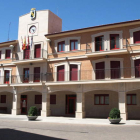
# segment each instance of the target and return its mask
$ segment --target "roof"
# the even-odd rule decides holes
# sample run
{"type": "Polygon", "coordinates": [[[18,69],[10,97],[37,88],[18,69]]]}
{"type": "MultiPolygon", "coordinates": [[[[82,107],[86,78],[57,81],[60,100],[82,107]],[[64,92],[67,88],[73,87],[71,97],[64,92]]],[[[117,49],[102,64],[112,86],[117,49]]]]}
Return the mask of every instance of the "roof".
{"type": "Polygon", "coordinates": [[[1,42],[0,41],[0,46],[9,45],[17,44],[18,42],[18,40],[11,40],[13,41],[1,42]]]}
{"type": "Polygon", "coordinates": [[[133,20],[122,22],[107,24],[101,25],[89,27],[83,28],[72,30],[65,31],[53,33],[47,34],[44,35],[47,37],[52,37],[57,35],[58,36],[68,33],[72,33],[79,32],[79,33],[83,31],[87,31],[90,30],[104,27],[108,27],[117,25],[121,25],[126,24],[124,25],[129,24],[131,24],[137,22],[139,23],[140,21],[140,19],[136,19],[138,20],[133,20]]]}

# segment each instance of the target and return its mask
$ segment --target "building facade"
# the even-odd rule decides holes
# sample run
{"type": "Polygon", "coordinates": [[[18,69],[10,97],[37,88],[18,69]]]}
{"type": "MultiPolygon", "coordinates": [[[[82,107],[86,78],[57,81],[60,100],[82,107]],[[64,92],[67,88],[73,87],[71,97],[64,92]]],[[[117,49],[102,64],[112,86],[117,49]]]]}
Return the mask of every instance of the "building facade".
{"type": "Polygon", "coordinates": [[[0,43],[0,104],[0,113],[8,113],[13,115],[26,114],[31,106],[36,106],[40,115],[45,117],[50,116],[69,116],[79,118],[107,118],[111,109],[116,108],[120,109],[121,116],[124,120],[129,119],[140,119],[140,115],[139,111],[140,107],[140,41],[140,20],[117,23],[98,26],[67,31],[62,31],[62,20],[49,10],[37,11],[33,10],[35,15],[34,19],[31,18],[31,13],[21,16],[19,20],[18,40],[9,41],[0,43]],[[26,46],[24,40],[26,36],[26,46]]]}

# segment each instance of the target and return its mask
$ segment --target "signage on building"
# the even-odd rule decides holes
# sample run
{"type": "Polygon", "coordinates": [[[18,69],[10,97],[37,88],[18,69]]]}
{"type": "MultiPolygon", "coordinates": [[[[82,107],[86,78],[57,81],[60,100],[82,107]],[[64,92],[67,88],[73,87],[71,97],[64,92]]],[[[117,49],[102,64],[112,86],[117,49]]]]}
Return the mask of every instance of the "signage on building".
{"type": "Polygon", "coordinates": [[[30,87],[25,87],[25,90],[34,90],[34,88],[29,86],[30,87]]]}
{"type": "Polygon", "coordinates": [[[34,8],[32,8],[30,14],[31,20],[34,20],[36,17],[36,9],[34,8]]]}

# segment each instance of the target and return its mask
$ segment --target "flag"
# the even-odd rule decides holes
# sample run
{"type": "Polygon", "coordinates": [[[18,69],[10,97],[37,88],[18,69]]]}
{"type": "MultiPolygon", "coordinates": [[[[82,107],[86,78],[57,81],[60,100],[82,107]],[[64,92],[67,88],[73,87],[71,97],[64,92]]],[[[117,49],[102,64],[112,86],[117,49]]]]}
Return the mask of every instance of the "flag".
{"type": "Polygon", "coordinates": [[[26,48],[26,37],[24,37],[23,48],[24,51],[26,48]]]}
{"type": "Polygon", "coordinates": [[[31,43],[30,47],[32,47],[33,43],[33,35],[31,38],[31,43]]]}
{"type": "Polygon", "coordinates": [[[28,50],[30,46],[29,41],[29,37],[28,35],[28,41],[27,48],[28,50]]]}

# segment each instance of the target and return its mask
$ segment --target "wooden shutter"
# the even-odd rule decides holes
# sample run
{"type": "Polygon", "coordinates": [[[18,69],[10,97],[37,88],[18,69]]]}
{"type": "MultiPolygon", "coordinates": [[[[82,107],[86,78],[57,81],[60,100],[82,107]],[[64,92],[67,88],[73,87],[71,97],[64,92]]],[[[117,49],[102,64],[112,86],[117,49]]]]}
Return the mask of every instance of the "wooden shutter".
{"type": "Polygon", "coordinates": [[[35,104],[42,104],[42,95],[35,95],[35,104]]]}
{"type": "Polygon", "coordinates": [[[121,78],[119,77],[121,77],[121,73],[120,70],[121,72],[120,65],[120,61],[111,61],[110,64],[111,62],[110,66],[111,64],[111,79],[121,78]]]}
{"type": "Polygon", "coordinates": [[[35,67],[34,70],[34,82],[40,82],[40,67],[35,67]]]}
{"type": "Polygon", "coordinates": [[[4,83],[9,84],[10,72],[9,70],[5,70],[4,72],[5,76],[4,75],[5,79],[4,77],[4,83]]]}
{"type": "Polygon", "coordinates": [[[58,66],[57,69],[57,81],[64,81],[64,65],[60,66],[58,66]]]}
{"type": "Polygon", "coordinates": [[[1,95],[1,103],[6,103],[6,95],[1,95]]]}
{"type": "Polygon", "coordinates": [[[70,80],[73,81],[79,80],[78,79],[78,66],[76,65],[70,65],[70,80]]]}
{"type": "Polygon", "coordinates": [[[9,59],[10,58],[11,50],[6,50],[6,59],[9,59]]]}
{"type": "Polygon", "coordinates": [[[41,44],[37,44],[36,46],[35,44],[35,58],[40,58],[41,54],[41,44]]]}
{"type": "Polygon", "coordinates": [[[140,43],[140,31],[135,32],[133,33],[134,41],[135,44],[140,43]]]}
{"type": "Polygon", "coordinates": [[[140,77],[140,59],[136,59],[138,60],[135,60],[135,77],[138,77],[136,78],[140,77]]]}
{"type": "Polygon", "coordinates": [[[100,63],[96,63],[96,70],[95,71],[96,75],[96,79],[105,79],[105,62],[98,62],[100,63]]]}
{"type": "Polygon", "coordinates": [[[50,104],[56,104],[56,95],[50,95],[50,104]]]}

